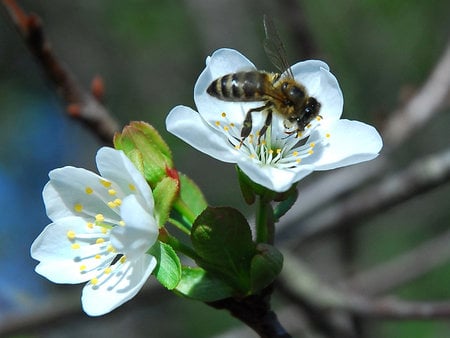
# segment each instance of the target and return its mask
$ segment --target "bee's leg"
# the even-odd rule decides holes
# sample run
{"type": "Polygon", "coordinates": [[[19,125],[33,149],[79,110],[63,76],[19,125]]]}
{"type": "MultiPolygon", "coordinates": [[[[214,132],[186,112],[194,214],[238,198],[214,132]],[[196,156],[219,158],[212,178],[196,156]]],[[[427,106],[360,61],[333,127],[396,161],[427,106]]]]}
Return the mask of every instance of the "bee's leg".
{"type": "Polygon", "coordinates": [[[271,124],[272,122],[272,113],[273,113],[271,108],[267,109],[267,115],[265,120],[264,125],[259,132],[258,140],[258,144],[260,144],[260,140],[262,136],[266,133],[267,129],[271,124]]]}
{"type": "Polygon", "coordinates": [[[241,146],[243,142],[250,134],[252,129],[252,115],[251,117],[252,112],[259,112],[264,110],[268,108],[272,105],[269,101],[265,105],[248,110],[245,117],[241,131],[241,136],[242,140],[241,141],[241,146]]]}

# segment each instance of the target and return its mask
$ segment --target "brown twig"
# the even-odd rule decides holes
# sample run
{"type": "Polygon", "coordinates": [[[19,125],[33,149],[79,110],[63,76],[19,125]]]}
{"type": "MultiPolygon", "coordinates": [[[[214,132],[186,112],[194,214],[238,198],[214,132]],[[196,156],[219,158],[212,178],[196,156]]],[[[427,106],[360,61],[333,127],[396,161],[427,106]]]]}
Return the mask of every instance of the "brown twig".
{"type": "Polygon", "coordinates": [[[92,95],[83,89],[77,82],[66,67],[60,62],[51,49],[50,43],[43,30],[43,26],[39,17],[33,13],[29,14],[24,11],[14,0],[2,0],[2,4],[6,9],[12,21],[24,40],[26,45],[37,61],[48,78],[64,101],[68,115],[80,121],[86,126],[105,143],[111,145],[114,133],[120,128],[117,123],[110,115],[103,105],[92,95]]]}
{"type": "MultiPolygon", "coordinates": [[[[288,232],[285,232],[291,240],[285,244],[296,246],[300,243],[311,238],[334,230],[352,226],[362,219],[386,210],[413,197],[431,190],[450,180],[450,150],[439,153],[417,161],[399,173],[394,174],[371,186],[347,198],[340,201],[312,216],[296,223],[296,227],[290,227],[288,232]]],[[[284,239],[281,235],[279,239],[284,239]]]]}
{"type": "Polygon", "coordinates": [[[281,286],[279,290],[292,301],[302,306],[306,304],[315,308],[323,314],[329,313],[333,311],[346,311],[358,316],[374,318],[405,319],[425,319],[450,318],[450,301],[433,302],[425,301],[407,301],[392,297],[385,297],[377,299],[373,299],[354,292],[333,288],[321,281],[318,276],[305,265],[288,254],[284,254],[285,258],[285,265],[281,277],[281,286]]]}
{"type": "Polygon", "coordinates": [[[417,278],[425,274],[434,268],[450,260],[450,230],[438,236],[423,243],[419,246],[405,253],[395,257],[389,261],[376,266],[367,271],[357,273],[357,274],[343,283],[347,288],[372,296],[382,294],[417,278]]]}

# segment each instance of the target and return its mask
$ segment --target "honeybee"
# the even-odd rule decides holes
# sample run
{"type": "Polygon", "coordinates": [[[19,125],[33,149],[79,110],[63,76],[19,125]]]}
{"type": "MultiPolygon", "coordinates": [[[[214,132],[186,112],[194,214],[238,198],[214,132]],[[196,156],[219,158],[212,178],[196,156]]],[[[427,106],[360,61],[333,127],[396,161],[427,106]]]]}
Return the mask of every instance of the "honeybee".
{"type": "Polygon", "coordinates": [[[319,116],[321,104],[313,97],[309,96],[305,87],[295,80],[291,69],[287,61],[285,50],[272,21],[264,16],[264,26],[266,38],[264,46],[267,54],[272,63],[277,67],[280,73],[274,73],[256,70],[239,72],[228,74],[214,80],[207,89],[208,94],[223,101],[240,102],[254,102],[263,101],[263,105],[247,110],[241,131],[241,144],[250,134],[252,130],[252,113],[261,112],[267,113],[263,127],[259,130],[258,142],[272,122],[273,113],[278,114],[285,118],[283,122],[286,134],[301,133],[310,123],[313,119],[319,116]]]}

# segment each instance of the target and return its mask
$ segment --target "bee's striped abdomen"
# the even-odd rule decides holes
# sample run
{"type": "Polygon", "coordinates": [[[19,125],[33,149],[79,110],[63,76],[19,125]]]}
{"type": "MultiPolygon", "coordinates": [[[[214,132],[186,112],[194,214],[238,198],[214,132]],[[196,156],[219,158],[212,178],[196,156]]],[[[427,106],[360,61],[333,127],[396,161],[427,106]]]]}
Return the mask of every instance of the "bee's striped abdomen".
{"type": "Polygon", "coordinates": [[[267,73],[256,71],[250,71],[248,72],[239,72],[225,75],[213,81],[207,89],[207,93],[223,101],[260,101],[264,99],[262,97],[265,93],[265,87],[267,83],[270,83],[269,77],[267,73]]]}

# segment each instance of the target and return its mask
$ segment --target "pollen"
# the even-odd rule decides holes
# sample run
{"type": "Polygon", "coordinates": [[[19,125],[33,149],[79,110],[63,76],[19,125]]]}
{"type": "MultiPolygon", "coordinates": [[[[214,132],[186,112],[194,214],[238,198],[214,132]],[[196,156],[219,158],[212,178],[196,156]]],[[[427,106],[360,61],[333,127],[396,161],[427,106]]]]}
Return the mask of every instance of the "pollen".
{"type": "Polygon", "coordinates": [[[136,189],[135,185],[131,183],[128,185],[128,186],[131,191],[135,191],[136,189]]]}
{"type": "Polygon", "coordinates": [[[322,116],[318,115],[316,118],[317,121],[321,121],[323,119],[322,116]]]}
{"type": "Polygon", "coordinates": [[[85,189],[85,193],[89,195],[93,193],[93,189],[90,187],[86,187],[85,189]]]}
{"type": "Polygon", "coordinates": [[[96,240],[96,244],[99,244],[104,243],[105,240],[103,238],[99,238],[96,240]]]}
{"type": "Polygon", "coordinates": [[[74,210],[77,212],[82,212],[83,208],[84,207],[80,204],[78,203],[74,205],[74,210]]]}
{"type": "Polygon", "coordinates": [[[67,232],[67,237],[71,240],[72,240],[76,237],[76,233],[74,231],[70,230],[67,232]]]}
{"type": "Polygon", "coordinates": [[[96,222],[102,222],[104,221],[104,217],[103,214],[97,214],[95,217],[96,222]]]}
{"type": "Polygon", "coordinates": [[[100,179],[100,183],[106,188],[109,188],[110,187],[112,183],[109,181],[102,179],[100,179]]]}
{"type": "Polygon", "coordinates": [[[80,248],[80,244],[79,243],[75,243],[71,245],[71,248],[74,249],[79,249],[80,248]]]}

